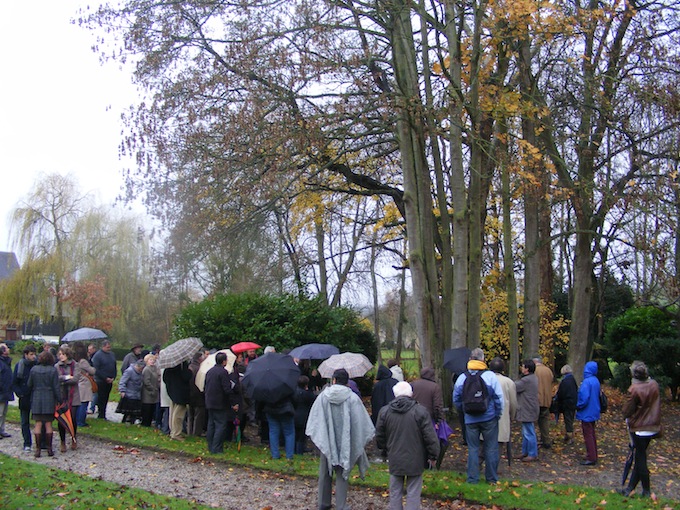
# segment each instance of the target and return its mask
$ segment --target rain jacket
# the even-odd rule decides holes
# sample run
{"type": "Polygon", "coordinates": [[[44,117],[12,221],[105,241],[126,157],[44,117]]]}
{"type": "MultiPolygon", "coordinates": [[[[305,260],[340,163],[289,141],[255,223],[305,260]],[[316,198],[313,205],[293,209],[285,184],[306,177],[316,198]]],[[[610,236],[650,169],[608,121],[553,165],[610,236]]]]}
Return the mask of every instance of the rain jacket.
{"type": "Polygon", "coordinates": [[[411,397],[402,396],[393,400],[380,411],[376,428],[376,441],[378,449],[387,451],[390,475],[399,476],[418,476],[422,474],[427,460],[436,460],[439,454],[440,448],[439,440],[435,432],[429,412],[425,407],[419,404],[411,397]]]}
{"type": "Polygon", "coordinates": [[[333,384],[325,389],[316,399],[311,409],[305,432],[311,439],[328,461],[329,475],[332,475],[333,467],[338,466],[342,468],[342,475],[345,480],[349,479],[349,475],[353,466],[358,464],[360,476],[364,477],[369,465],[368,458],[364,449],[367,443],[374,437],[375,428],[360,398],[355,395],[349,387],[338,384],[333,384]]]}
{"type": "MultiPolygon", "coordinates": [[[[496,374],[487,369],[487,365],[482,361],[476,360],[470,360],[467,365],[467,368],[470,373],[475,373],[480,370],[485,370],[482,375],[482,379],[487,385],[489,403],[485,413],[478,415],[464,414],[465,423],[479,423],[489,421],[493,419],[500,419],[503,412],[504,404],[504,397],[496,374]]],[[[465,371],[458,377],[454,386],[453,397],[453,401],[459,413],[463,414],[463,406],[462,397],[463,387],[467,374],[465,371]]]]}
{"type": "Polygon", "coordinates": [[[588,361],[584,368],[584,378],[578,391],[578,397],[576,407],[576,419],[586,422],[594,422],[600,419],[600,402],[599,398],[600,390],[600,383],[597,377],[597,363],[594,361],[588,361]]]}
{"type": "Polygon", "coordinates": [[[397,384],[398,381],[392,377],[392,373],[388,368],[383,365],[378,366],[377,381],[373,388],[371,399],[371,418],[374,424],[377,422],[378,414],[382,408],[394,399],[394,395],[392,390],[393,386],[397,384]]]}
{"type": "Polygon", "coordinates": [[[413,399],[426,408],[430,414],[432,420],[437,421],[443,417],[442,408],[443,410],[443,402],[442,391],[435,379],[435,372],[433,368],[429,367],[424,367],[420,373],[420,378],[411,382],[413,393],[413,399]]]}

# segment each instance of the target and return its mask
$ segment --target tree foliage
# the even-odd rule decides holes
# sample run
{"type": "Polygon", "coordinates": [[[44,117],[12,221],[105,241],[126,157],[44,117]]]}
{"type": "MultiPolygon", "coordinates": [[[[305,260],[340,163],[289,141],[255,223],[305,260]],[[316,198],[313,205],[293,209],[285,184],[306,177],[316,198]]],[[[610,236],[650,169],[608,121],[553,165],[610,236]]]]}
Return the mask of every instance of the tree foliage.
{"type": "Polygon", "coordinates": [[[256,294],[219,294],[189,305],[175,317],[173,337],[178,338],[193,336],[200,338],[208,348],[227,348],[240,341],[253,341],[263,346],[272,345],[279,351],[310,343],[329,343],[335,345],[343,352],[347,351],[364,353],[371,361],[375,361],[377,354],[376,342],[369,327],[352,309],[344,307],[328,307],[324,301],[318,298],[312,299],[289,294],[276,295],[256,294]]]}

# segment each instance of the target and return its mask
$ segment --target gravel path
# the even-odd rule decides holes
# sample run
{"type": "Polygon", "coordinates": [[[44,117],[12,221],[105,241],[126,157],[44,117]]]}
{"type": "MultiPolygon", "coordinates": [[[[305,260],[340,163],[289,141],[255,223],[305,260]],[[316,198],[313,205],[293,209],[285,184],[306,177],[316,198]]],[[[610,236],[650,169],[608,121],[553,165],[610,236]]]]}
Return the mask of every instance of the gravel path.
{"type": "MultiPolygon", "coordinates": [[[[216,464],[207,460],[199,461],[184,456],[122,446],[84,435],[80,436],[78,451],[58,452],[58,436],[55,432],[55,457],[49,458],[44,451],[41,458],[35,460],[33,453],[23,452],[20,428],[16,424],[8,423],[6,429],[13,437],[0,440],[0,453],[57,468],[67,466],[70,471],[88,476],[171,496],[187,499],[218,508],[238,510],[269,509],[282,510],[317,509],[316,479],[284,475],[240,467],[229,468],[226,464],[216,464]]],[[[355,510],[378,510],[387,508],[388,500],[381,492],[350,486],[349,502],[355,510]]],[[[422,509],[427,510],[459,507],[456,505],[423,499],[422,509]]]]}

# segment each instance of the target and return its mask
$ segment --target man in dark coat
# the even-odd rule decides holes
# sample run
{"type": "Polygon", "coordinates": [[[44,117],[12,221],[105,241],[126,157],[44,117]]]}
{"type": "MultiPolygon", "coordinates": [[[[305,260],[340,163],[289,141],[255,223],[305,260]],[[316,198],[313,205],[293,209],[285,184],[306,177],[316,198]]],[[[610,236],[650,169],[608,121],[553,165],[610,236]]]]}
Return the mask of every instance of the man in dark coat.
{"type": "Polygon", "coordinates": [[[190,397],[187,420],[187,431],[188,435],[200,436],[203,434],[206,422],[206,413],[204,392],[200,391],[196,384],[196,376],[205,357],[204,353],[201,351],[194,355],[188,369],[192,372],[190,383],[190,397]]]}
{"type": "Polygon", "coordinates": [[[36,362],[36,349],[32,344],[24,348],[22,359],[17,362],[14,369],[13,388],[14,392],[19,399],[19,404],[22,434],[24,442],[24,451],[30,452],[32,448],[32,439],[30,421],[31,399],[31,392],[28,383],[30,372],[36,362]]]}
{"type": "Polygon", "coordinates": [[[412,398],[413,392],[408,382],[400,382],[393,387],[395,398],[379,412],[376,430],[376,441],[378,449],[387,451],[389,463],[390,481],[389,491],[390,497],[389,508],[402,508],[402,496],[405,485],[406,488],[406,510],[419,509],[422,486],[422,473],[427,462],[434,463],[439,455],[440,444],[434,429],[428,410],[412,398]]]}
{"type": "Polygon", "coordinates": [[[419,379],[411,382],[411,386],[413,390],[413,399],[426,408],[430,414],[432,420],[436,422],[443,417],[442,413],[443,405],[443,400],[441,388],[435,379],[435,370],[431,367],[426,367],[421,370],[419,379]]]}
{"type": "Polygon", "coordinates": [[[9,349],[7,345],[1,342],[0,347],[0,439],[11,437],[11,435],[5,431],[5,423],[8,407],[8,402],[14,400],[14,395],[12,385],[12,378],[11,359],[9,349]]]}
{"type": "Polygon", "coordinates": [[[182,434],[183,424],[190,398],[190,382],[192,374],[188,367],[188,363],[186,361],[176,366],[166,369],[163,374],[163,381],[165,382],[168,395],[171,399],[171,403],[169,412],[170,432],[170,438],[176,440],[184,440],[182,434]]]}
{"type": "Polygon", "coordinates": [[[383,406],[387,405],[394,397],[392,390],[393,386],[397,384],[398,381],[392,377],[392,373],[388,368],[383,365],[380,365],[376,377],[377,381],[374,385],[371,398],[371,418],[374,424],[376,423],[379,412],[383,406]]]}
{"type": "Polygon", "coordinates": [[[142,350],[144,346],[139,343],[133,346],[128,354],[124,357],[121,368],[121,375],[125,372],[129,366],[133,365],[139,360],[143,359],[142,350]]]}
{"type": "Polygon", "coordinates": [[[117,374],[116,365],[117,365],[115,355],[112,351],[112,347],[110,341],[104,339],[100,350],[95,353],[92,359],[92,364],[96,370],[94,377],[98,387],[97,398],[97,405],[99,410],[98,417],[100,419],[106,420],[106,410],[113,382],[117,374]]]}
{"type": "Polygon", "coordinates": [[[223,453],[224,443],[227,438],[228,422],[233,420],[239,409],[238,398],[237,394],[239,390],[225,367],[227,363],[227,355],[223,352],[218,352],[215,357],[216,365],[206,373],[204,390],[205,396],[205,405],[208,416],[207,433],[206,437],[209,451],[214,454],[223,453]]]}

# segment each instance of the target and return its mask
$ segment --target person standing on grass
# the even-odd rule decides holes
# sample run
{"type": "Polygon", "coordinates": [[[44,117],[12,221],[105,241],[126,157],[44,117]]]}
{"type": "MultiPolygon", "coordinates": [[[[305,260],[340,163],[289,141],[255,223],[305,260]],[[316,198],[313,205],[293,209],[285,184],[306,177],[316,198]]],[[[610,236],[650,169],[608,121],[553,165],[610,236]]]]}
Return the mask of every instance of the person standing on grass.
{"type": "Polygon", "coordinates": [[[19,400],[19,405],[24,451],[31,452],[32,442],[30,422],[31,394],[28,384],[30,372],[36,362],[36,349],[33,345],[29,345],[23,349],[23,358],[17,362],[14,369],[13,386],[13,390],[19,400]]]}
{"type": "Polygon", "coordinates": [[[420,373],[420,378],[415,380],[410,383],[413,390],[413,399],[426,408],[431,416],[432,421],[436,423],[439,419],[444,418],[443,411],[443,399],[441,387],[436,381],[434,368],[430,367],[424,367],[420,373]]]}
{"type": "Polygon", "coordinates": [[[195,382],[200,366],[205,357],[204,351],[200,351],[193,356],[188,368],[192,373],[190,381],[190,398],[187,416],[187,435],[200,436],[204,433],[206,422],[206,413],[204,392],[200,391],[195,382]]]}
{"type": "Polygon", "coordinates": [[[647,463],[647,449],[652,439],[659,437],[662,431],[661,422],[661,401],[659,387],[656,381],[650,378],[645,363],[641,361],[634,361],[630,368],[632,376],[632,383],[628,390],[627,398],[623,408],[623,415],[626,420],[631,440],[634,447],[634,466],[628,486],[618,492],[627,497],[634,491],[638,483],[642,484],[642,497],[651,497],[650,475],[647,463]]]}
{"type": "Polygon", "coordinates": [[[466,371],[459,376],[455,382],[453,394],[453,401],[460,414],[464,414],[468,450],[467,465],[467,483],[475,484],[479,482],[480,448],[480,434],[484,441],[485,478],[488,483],[494,484],[498,481],[497,472],[499,461],[498,432],[498,422],[503,413],[504,403],[503,394],[496,375],[487,369],[483,349],[475,348],[471,352],[466,371]],[[467,389],[466,382],[469,377],[471,386],[476,377],[480,373],[481,381],[485,386],[486,394],[486,408],[480,413],[476,408],[474,413],[466,400],[467,389]]]}
{"type": "Polygon", "coordinates": [[[379,365],[376,377],[376,381],[373,386],[371,397],[371,418],[374,424],[377,422],[377,418],[380,410],[394,398],[392,388],[399,382],[392,377],[392,373],[385,365],[379,365]]]}
{"type": "Polygon", "coordinates": [[[547,449],[551,448],[552,444],[550,436],[550,407],[552,399],[552,386],[554,378],[554,374],[550,368],[543,364],[541,356],[536,355],[532,358],[535,365],[535,374],[538,380],[538,384],[539,414],[538,421],[541,439],[541,447],[547,449]]]}
{"type": "Polygon", "coordinates": [[[515,385],[517,396],[517,405],[516,420],[522,423],[522,453],[519,458],[524,462],[532,462],[538,460],[538,446],[534,423],[539,417],[539,383],[535,371],[536,368],[533,359],[527,359],[522,362],[520,369],[522,376],[519,380],[515,381],[515,385]]]}
{"type": "Polygon", "coordinates": [[[505,404],[503,410],[499,423],[499,427],[498,440],[499,444],[506,444],[510,442],[511,424],[515,417],[517,409],[517,399],[516,386],[514,381],[502,374],[505,368],[505,361],[499,357],[496,357],[489,362],[489,369],[493,371],[498,379],[500,386],[502,390],[505,404]]]}
{"type": "Polygon", "coordinates": [[[233,421],[239,409],[236,393],[238,389],[230,377],[226,367],[228,359],[227,354],[223,352],[218,352],[215,357],[216,364],[206,373],[204,390],[205,396],[205,404],[208,416],[206,440],[209,452],[215,454],[221,454],[224,450],[224,444],[227,438],[229,421],[233,421]]]}
{"type": "Polygon", "coordinates": [[[143,359],[142,351],[143,347],[143,344],[137,343],[131,348],[129,353],[126,354],[123,360],[121,367],[121,376],[126,371],[128,367],[132,365],[138,361],[143,359]]]}
{"type": "Polygon", "coordinates": [[[119,382],[118,388],[121,398],[116,412],[123,414],[122,424],[127,422],[134,424],[137,419],[141,419],[142,409],[141,395],[142,389],[142,373],[146,365],[143,360],[137,360],[124,372],[119,382]]]}
{"type": "Polygon", "coordinates": [[[354,465],[358,465],[360,477],[364,477],[369,465],[365,449],[366,444],[374,437],[375,431],[374,426],[361,400],[348,386],[349,377],[346,370],[338,369],[333,373],[332,382],[317,398],[312,406],[306,428],[306,433],[321,452],[319,467],[318,494],[318,510],[331,510],[332,485],[333,473],[336,477],[335,490],[335,510],[349,510],[346,502],[349,488],[349,476],[354,465]]]}
{"type": "Polygon", "coordinates": [[[10,351],[9,347],[5,343],[0,343],[0,439],[11,437],[11,435],[5,431],[5,423],[8,407],[8,402],[14,400],[14,395],[12,387],[12,373],[10,351]]]}
{"type": "Polygon", "coordinates": [[[163,373],[163,379],[166,385],[167,392],[170,398],[169,422],[170,432],[170,439],[182,441],[185,439],[182,434],[184,421],[190,399],[190,386],[191,372],[188,368],[188,362],[186,361],[176,366],[165,369],[163,373]]]}
{"type": "Polygon", "coordinates": [[[600,385],[597,375],[598,368],[596,361],[588,361],[584,368],[584,378],[578,390],[576,409],[576,419],[581,420],[583,436],[586,448],[586,455],[585,459],[581,461],[581,465],[590,466],[596,465],[598,460],[596,433],[596,423],[600,418],[600,385]]]}
{"type": "Polygon", "coordinates": [[[413,392],[410,383],[401,381],[393,387],[394,398],[390,403],[382,408],[378,416],[376,428],[376,443],[379,450],[386,451],[389,464],[390,481],[389,488],[389,510],[420,510],[420,499],[422,488],[423,472],[427,464],[433,466],[440,452],[440,443],[433,426],[430,412],[412,398],[413,392]],[[402,504],[403,489],[406,489],[406,505],[402,504]]]}
{"type": "Polygon", "coordinates": [[[147,354],[144,359],[145,366],[142,372],[142,389],[141,393],[142,405],[142,419],[141,426],[150,427],[156,413],[156,408],[160,398],[160,372],[156,364],[157,356],[153,354],[147,354]]]}
{"type": "Polygon", "coordinates": [[[96,370],[95,377],[98,387],[97,397],[98,415],[98,419],[106,420],[106,412],[109,398],[113,383],[117,374],[117,364],[115,355],[112,351],[112,347],[109,340],[104,340],[100,350],[95,353],[92,359],[92,364],[96,370]]]}

